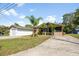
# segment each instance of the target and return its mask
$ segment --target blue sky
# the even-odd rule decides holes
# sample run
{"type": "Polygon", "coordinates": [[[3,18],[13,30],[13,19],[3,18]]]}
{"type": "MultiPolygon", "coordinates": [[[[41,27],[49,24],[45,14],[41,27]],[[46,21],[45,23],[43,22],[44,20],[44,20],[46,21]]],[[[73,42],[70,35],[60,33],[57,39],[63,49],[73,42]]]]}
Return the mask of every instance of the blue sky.
{"type": "Polygon", "coordinates": [[[58,23],[62,23],[62,16],[66,13],[70,13],[74,12],[78,7],[79,9],[79,4],[77,3],[38,3],[40,4],[36,3],[35,4],[33,3],[19,4],[17,4],[17,6],[8,10],[4,9],[6,8],[3,9],[1,9],[1,7],[5,7],[4,6],[6,7],[8,5],[6,4],[2,4],[4,3],[0,4],[0,11],[1,10],[0,12],[6,16],[1,16],[0,14],[0,25],[4,25],[9,26],[15,23],[17,23],[23,26],[26,24],[30,24],[29,20],[24,18],[26,16],[28,16],[33,15],[37,18],[41,16],[41,17],[44,19],[40,21],[40,24],[44,22],[49,22],[54,23],[54,22],[58,23]]]}

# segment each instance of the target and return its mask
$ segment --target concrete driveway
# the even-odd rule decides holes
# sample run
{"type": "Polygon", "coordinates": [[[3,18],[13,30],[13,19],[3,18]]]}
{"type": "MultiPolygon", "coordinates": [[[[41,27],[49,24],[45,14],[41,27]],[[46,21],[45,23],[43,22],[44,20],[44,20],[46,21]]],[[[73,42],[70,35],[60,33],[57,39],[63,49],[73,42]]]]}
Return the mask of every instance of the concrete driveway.
{"type": "Polygon", "coordinates": [[[35,47],[21,52],[14,54],[10,55],[13,56],[79,56],[79,39],[74,38],[70,36],[60,36],[58,37],[58,36],[54,38],[56,39],[51,38],[44,42],[38,46],[35,47]]]}

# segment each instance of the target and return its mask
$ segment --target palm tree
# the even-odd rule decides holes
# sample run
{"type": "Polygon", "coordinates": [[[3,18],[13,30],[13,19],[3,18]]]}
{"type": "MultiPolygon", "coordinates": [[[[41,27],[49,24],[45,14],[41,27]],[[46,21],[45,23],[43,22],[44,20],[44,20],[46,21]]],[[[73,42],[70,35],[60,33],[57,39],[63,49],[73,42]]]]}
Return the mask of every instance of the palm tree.
{"type": "Polygon", "coordinates": [[[21,26],[17,23],[14,23],[14,26],[21,26]]]}
{"type": "Polygon", "coordinates": [[[33,27],[33,36],[37,35],[38,31],[37,27],[39,23],[39,21],[43,18],[41,17],[36,18],[32,15],[33,16],[26,16],[25,18],[29,19],[31,24],[33,27]]]}

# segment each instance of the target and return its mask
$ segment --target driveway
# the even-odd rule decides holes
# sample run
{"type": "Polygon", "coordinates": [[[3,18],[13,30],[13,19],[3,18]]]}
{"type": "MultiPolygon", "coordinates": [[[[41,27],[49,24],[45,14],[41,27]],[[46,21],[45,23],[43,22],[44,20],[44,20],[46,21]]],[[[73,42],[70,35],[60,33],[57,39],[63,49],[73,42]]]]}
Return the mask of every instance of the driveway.
{"type": "Polygon", "coordinates": [[[55,40],[54,38],[51,38],[47,40],[41,44],[35,47],[21,52],[14,54],[10,55],[13,56],[79,56],[79,39],[74,38],[70,36],[55,36],[55,40]]]}

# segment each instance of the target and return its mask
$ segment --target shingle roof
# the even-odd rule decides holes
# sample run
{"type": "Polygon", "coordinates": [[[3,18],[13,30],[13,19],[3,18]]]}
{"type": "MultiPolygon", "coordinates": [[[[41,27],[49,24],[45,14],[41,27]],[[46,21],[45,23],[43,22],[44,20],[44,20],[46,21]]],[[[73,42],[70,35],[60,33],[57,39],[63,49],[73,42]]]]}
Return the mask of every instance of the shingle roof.
{"type": "Polygon", "coordinates": [[[27,30],[32,31],[32,28],[28,27],[17,26],[13,25],[9,28],[15,28],[19,30],[25,30],[26,31],[27,30]]]}

